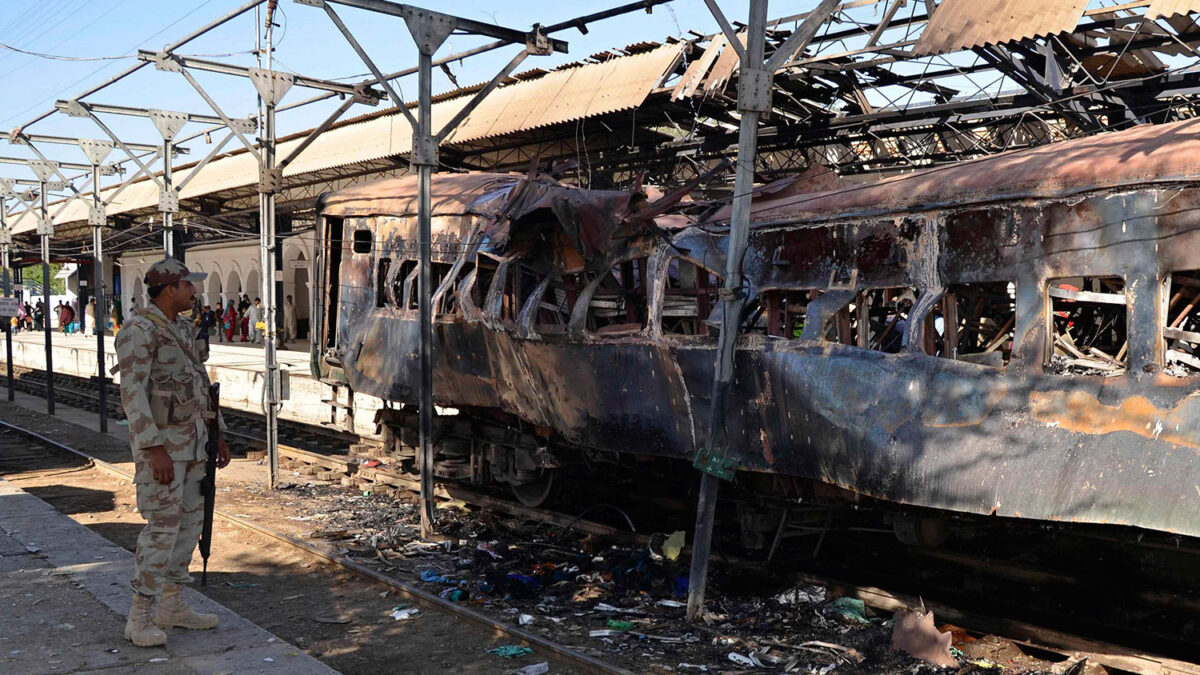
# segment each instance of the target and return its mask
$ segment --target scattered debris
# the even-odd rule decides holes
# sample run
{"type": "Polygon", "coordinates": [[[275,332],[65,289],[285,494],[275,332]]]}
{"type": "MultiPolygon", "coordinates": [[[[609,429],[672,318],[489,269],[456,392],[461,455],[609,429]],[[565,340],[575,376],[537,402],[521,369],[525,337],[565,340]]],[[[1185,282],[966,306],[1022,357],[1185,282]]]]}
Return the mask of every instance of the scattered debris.
{"type": "Polygon", "coordinates": [[[862,624],[866,624],[870,621],[866,615],[866,609],[864,601],[858,598],[846,597],[842,597],[836,599],[825,606],[825,611],[862,624]]]}
{"type": "Polygon", "coordinates": [[[532,664],[509,672],[513,675],[544,675],[549,672],[549,666],[548,662],[539,662],[541,663],[532,664]]]}
{"type": "Polygon", "coordinates": [[[896,611],[891,641],[891,649],[895,651],[903,651],[913,656],[938,666],[957,666],[958,662],[950,652],[952,637],[951,632],[941,632],[936,628],[932,611],[922,608],[902,608],[896,611]]]}
{"type": "Polygon", "coordinates": [[[517,658],[525,656],[532,653],[532,649],[528,647],[513,645],[503,645],[487,650],[488,653],[507,658],[517,658]]]}
{"type": "Polygon", "coordinates": [[[419,608],[395,608],[390,615],[394,620],[409,620],[415,617],[419,614],[419,608]]]}
{"type": "Polygon", "coordinates": [[[667,538],[662,547],[664,557],[668,560],[675,561],[679,556],[685,544],[685,531],[679,530],[674,532],[667,538]]]}

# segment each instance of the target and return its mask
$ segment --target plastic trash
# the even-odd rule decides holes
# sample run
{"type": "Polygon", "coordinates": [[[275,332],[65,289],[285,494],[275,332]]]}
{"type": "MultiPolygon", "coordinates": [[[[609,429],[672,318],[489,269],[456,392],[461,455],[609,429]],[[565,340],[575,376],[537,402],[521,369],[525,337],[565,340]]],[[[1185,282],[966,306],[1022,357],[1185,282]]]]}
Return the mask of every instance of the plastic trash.
{"type": "Polygon", "coordinates": [[[726,658],[739,666],[751,668],[756,667],[755,661],[746,656],[736,652],[730,652],[726,658]]]}
{"type": "Polygon", "coordinates": [[[622,631],[610,629],[598,629],[589,631],[589,636],[594,638],[598,637],[602,638],[607,637],[613,637],[623,635],[622,631]]]}
{"type": "Polygon", "coordinates": [[[672,561],[676,560],[679,556],[685,544],[685,532],[681,530],[672,533],[665,541],[662,548],[664,557],[672,561]]]}
{"type": "Polygon", "coordinates": [[[869,623],[866,613],[865,603],[860,598],[841,597],[828,604],[825,609],[828,612],[836,614],[844,618],[863,624],[869,623]]]}
{"type": "Polygon", "coordinates": [[[792,589],[776,595],[772,598],[774,601],[784,605],[799,605],[814,604],[826,601],[826,588],[818,586],[808,586],[808,587],[792,589]]]}
{"type": "Polygon", "coordinates": [[[511,675],[544,675],[550,672],[548,662],[541,662],[539,663],[533,664],[511,671],[511,675]]]}
{"type": "Polygon", "coordinates": [[[507,658],[517,658],[533,653],[531,648],[515,645],[503,645],[487,650],[488,653],[507,658]]]}
{"type": "Polygon", "coordinates": [[[527,614],[520,614],[518,618],[518,624],[522,626],[526,626],[531,625],[534,621],[534,616],[527,614]]]}
{"type": "Polygon", "coordinates": [[[686,603],[678,601],[666,599],[663,599],[656,602],[656,606],[671,608],[686,608],[686,603]]]}
{"type": "Polygon", "coordinates": [[[405,609],[398,609],[392,612],[390,616],[396,620],[410,620],[419,614],[419,608],[407,608],[405,609]]]}
{"type": "Polygon", "coordinates": [[[433,583],[450,583],[450,580],[446,577],[439,574],[436,570],[430,569],[426,569],[421,572],[420,577],[422,581],[433,583]]]}
{"type": "Polygon", "coordinates": [[[632,622],[611,619],[607,621],[607,627],[619,631],[628,631],[633,629],[633,625],[632,622]]]}

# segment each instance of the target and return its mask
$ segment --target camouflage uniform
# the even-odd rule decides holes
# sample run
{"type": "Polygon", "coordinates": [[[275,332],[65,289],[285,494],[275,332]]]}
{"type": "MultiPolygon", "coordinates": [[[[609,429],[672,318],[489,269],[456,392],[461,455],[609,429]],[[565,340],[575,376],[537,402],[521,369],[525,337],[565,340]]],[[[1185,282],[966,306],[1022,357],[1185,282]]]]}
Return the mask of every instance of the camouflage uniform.
{"type": "MultiPolygon", "coordinates": [[[[203,525],[203,500],[199,484],[204,475],[208,422],[215,414],[224,430],[218,411],[211,411],[208,396],[209,378],[196,344],[194,323],[181,315],[171,323],[157,306],[152,304],[122,326],[116,340],[122,404],[128,420],[130,441],[134,461],[138,511],[148,520],[137,542],[132,590],[143,595],[158,596],[164,583],[190,583],[188,568],[203,525]],[[147,448],[162,445],[174,464],[174,480],[166,486],[155,481],[147,448]]],[[[188,272],[181,264],[168,258],[169,262],[188,272]]]]}

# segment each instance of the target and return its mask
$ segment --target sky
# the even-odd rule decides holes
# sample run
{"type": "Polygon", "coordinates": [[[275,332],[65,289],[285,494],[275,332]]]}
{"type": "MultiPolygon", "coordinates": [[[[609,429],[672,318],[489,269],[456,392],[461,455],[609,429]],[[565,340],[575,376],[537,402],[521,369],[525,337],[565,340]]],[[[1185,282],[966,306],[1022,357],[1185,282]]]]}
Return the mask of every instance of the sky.
{"type": "MultiPolygon", "coordinates": [[[[53,107],[55,99],[68,99],[138,63],[128,56],[140,49],[157,50],[243,4],[243,0],[4,0],[0,23],[0,131],[14,129],[53,107]],[[21,53],[14,49],[79,60],[61,60],[21,53]]],[[[554,35],[569,42],[570,53],[527,58],[521,69],[554,67],[607,49],[643,41],[662,41],[668,37],[690,37],[689,30],[712,34],[719,28],[702,0],[675,0],[647,14],[642,11],[592,24],[586,36],[572,28],[554,35]]],[[[280,0],[275,54],[276,68],[318,78],[360,81],[367,70],[322,9],[280,0]]],[[[467,18],[523,30],[535,23],[549,24],[622,4],[627,0],[544,2],[463,0],[412,3],[467,18]]],[[[212,115],[211,109],[179,73],[159,72],[150,66],[84,100],[212,115]]],[[[402,19],[335,5],[345,23],[385,73],[416,65],[416,53],[402,19]]],[[[262,25],[253,10],[179,49],[177,53],[250,66],[255,65],[256,26],[262,25]]],[[[196,73],[198,81],[230,116],[244,116],[257,110],[254,88],[245,78],[213,73],[196,73]]],[[[508,47],[449,66],[460,86],[489,80],[519,49],[508,47]]],[[[73,137],[104,137],[91,121],[56,114],[28,128],[26,132],[73,137]]],[[[280,113],[277,124],[279,136],[315,126],[338,104],[336,99],[280,113]]],[[[162,139],[147,118],[105,116],[113,131],[127,142],[156,143],[162,139]]],[[[791,15],[811,8],[817,0],[781,0],[771,5],[769,16],[791,15]]],[[[438,53],[438,57],[484,43],[484,37],[452,36],[438,53]]],[[[718,0],[731,21],[746,20],[747,0],[718,0]]],[[[82,162],[82,152],[71,146],[49,146],[52,159],[82,162]]],[[[401,96],[415,99],[416,79],[412,75],[399,81],[401,96]]],[[[282,103],[298,101],[320,92],[294,87],[282,103]]],[[[435,69],[434,93],[454,88],[445,74],[435,69]]],[[[0,147],[1,156],[30,157],[27,148],[0,147]]],[[[0,177],[17,177],[26,168],[0,164],[0,177]]],[[[355,105],[347,116],[369,112],[371,108],[355,105]]],[[[191,122],[181,136],[204,128],[191,122]]]]}

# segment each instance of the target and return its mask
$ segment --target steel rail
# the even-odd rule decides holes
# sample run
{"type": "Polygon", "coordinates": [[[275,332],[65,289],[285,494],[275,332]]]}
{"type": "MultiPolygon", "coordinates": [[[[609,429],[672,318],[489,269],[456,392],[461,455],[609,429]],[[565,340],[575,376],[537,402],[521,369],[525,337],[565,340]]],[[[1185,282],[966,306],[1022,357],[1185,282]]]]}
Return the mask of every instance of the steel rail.
{"type": "MultiPolygon", "coordinates": [[[[218,509],[214,511],[216,517],[326,560],[374,581],[386,584],[411,601],[469,621],[481,628],[502,633],[517,641],[533,645],[542,651],[569,662],[587,673],[633,675],[632,671],[617,667],[571,649],[526,630],[506,624],[477,611],[449,601],[422,589],[361,564],[332,550],[317,546],[227,512],[218,509]]],[[[29,429],[5,420],[0,420],[0,426],[54,448],[80,457],[90,462],[92,466],[132,482],[133,475],[115,465],[29,429]]]]}

